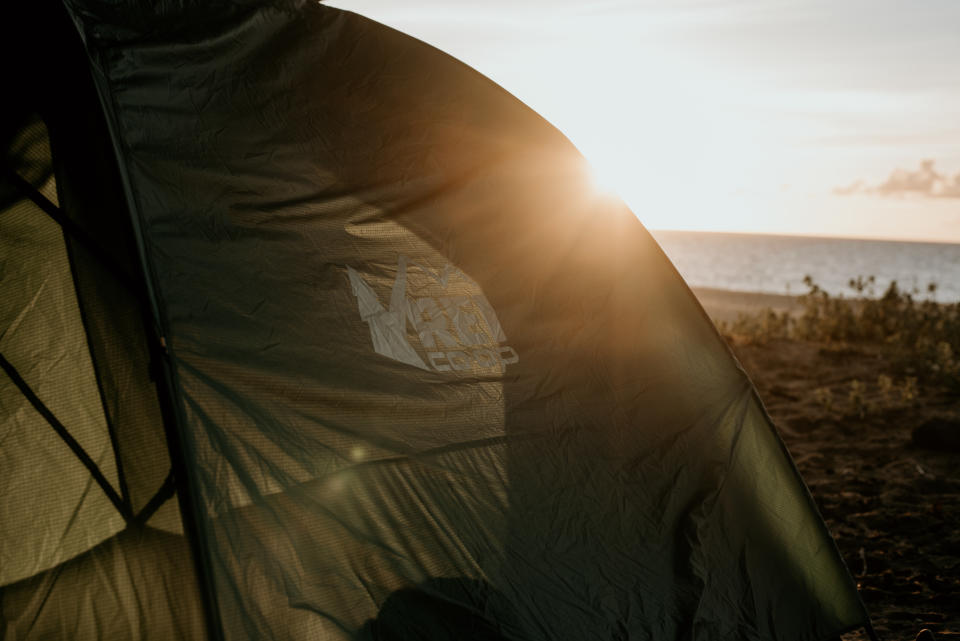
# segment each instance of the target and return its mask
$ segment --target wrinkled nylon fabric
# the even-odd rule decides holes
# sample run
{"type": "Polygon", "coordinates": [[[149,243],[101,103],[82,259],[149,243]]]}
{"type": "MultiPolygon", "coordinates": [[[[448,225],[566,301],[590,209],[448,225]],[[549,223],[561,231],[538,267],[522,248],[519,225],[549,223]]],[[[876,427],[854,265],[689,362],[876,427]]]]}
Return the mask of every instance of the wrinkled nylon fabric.
{"type": "MultiPolygon", "coordinates": [[[[206,639],[196,579],[185,539],[158,531],[181,531],[177,501],[167,499],[143,528],[129,527],[81,462],[4,373],[0,374],[0,637],[6,641],[37,639],[206,639]]],[[[0,216],[0,350],[97,465],[116,492],[121,484],[94,370],[104,373],[103,361],[95,368],[80,308],[85,301],[75,293],[67,247],[72,241],[74,254],[81,245],[35,204],[23,199],[8,181],[0,182],[4,203],[0,216]]],[[[34,118],[9,143],[5,160],[19,175],[32,177],[41,194],[56,204],[62,183],[54,187],[47,129],[34,118]]],[[[125,447],[127,479],[139,479],[137,470],[170,469],[161,427],[156,426],[158,447],[125,447]]],[[[109,362],[114,380],[135,368],[147,369],[135,342],[117,332],[107,339],[114,356],[109,362]]],[[[142,397],[126,389],[113,395],[108,406],[139,417],[139,421],[120,421],[123,444],[140,434],[141,422],[151,420],[151,405],[135,410],[142,397]]],[[[115,295],[102,315],[107,322],[123,322],[130,301],[115,295]]],[[[73,215],[91,205],[87,199],[67,195],[73,215]]],[[[77,167],[68,162],[56,174],[73,176],[77,167]]],[[[134,508],[141,508],[136,483],[126,483],[134,488],[134,508]]],[[[100,273],[100,287],[108,285],[111,275],[100,273]]],[[[108,169],[100,165],[95,171],[104,174],[108,169]]]]}
{"type": "MultiPolygon", "coordinates": [[[[590,189],[584,160],[561,135],[500,88],[436,50],[366,19],[310,3],[66,1],[86,44],[116,149],[158,323],[165,334],[190,479],[201,501],[200,519],[220,618],[226,639],[479,638],[536,639],[773,639],[818,641],[867,620],[851,579],[753,389],[682,281],[630,211],[590,189]]],[[[198,596],[178,588],[191,568],[182,538],[148,530],[119,536],[80,559],[100,568],[119,548],[126,563],[100,578],[53,584],[85,601],[84,637],[122,638],[126,633],[95,624],[102,614],[87,592],[127,581],[167,609],[163,625],[146,616],[127,619],[168,631],[183,611],[183,637],[196,632],[198,596]]]]}
{"type": "MultiPolygon", "coordinates": [[[[59,226],[33,203],[18,196],[7,180],[1,182],[5,202],[0,214],[0,352],[60,421],[72,426],[72,435],[94,461],[114,488],[118,486],[117,472],[74,291],[63,233],[59,226]]],[[[4,372],[0,376],[0,586],[15,582],[55,566],[87,550],[122,529],[125,522],[87,470],[4,372]]],[[[37,170],[49,166],[49,146],[44,125],[35,119],[21,129],[6,151],[5,164],[27,176],[41,177],[37,189],[55,200],[54,182],[48,171],[37,170]]]]}
{"type": "Polygon", "coordinates": [[[87,640],[206,640],[198,590],[185,538],[150,528],[139,530],[127,529],[86,552],[48,571],[0,589],[0,631],[5,641],[80,639],[87,640]]]}

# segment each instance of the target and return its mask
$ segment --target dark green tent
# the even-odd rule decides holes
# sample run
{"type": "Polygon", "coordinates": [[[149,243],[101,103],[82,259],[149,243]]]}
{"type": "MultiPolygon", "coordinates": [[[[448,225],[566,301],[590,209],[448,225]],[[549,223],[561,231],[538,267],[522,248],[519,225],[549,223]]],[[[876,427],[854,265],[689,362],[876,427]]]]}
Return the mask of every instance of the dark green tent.
{"type": "Polygon", "coordinates": [[[429,46],[358,16],[301,0],[43,0],[4,8],[4,163],[0,197],[0,635],[5,639],[494,639],[560,641],[649,639],[822,641],[869,622],[856,589],[823,522],[750,383],[673,267],[627,207],[590,189],[584,159],[560,133],[490,81],[429,46]]]}

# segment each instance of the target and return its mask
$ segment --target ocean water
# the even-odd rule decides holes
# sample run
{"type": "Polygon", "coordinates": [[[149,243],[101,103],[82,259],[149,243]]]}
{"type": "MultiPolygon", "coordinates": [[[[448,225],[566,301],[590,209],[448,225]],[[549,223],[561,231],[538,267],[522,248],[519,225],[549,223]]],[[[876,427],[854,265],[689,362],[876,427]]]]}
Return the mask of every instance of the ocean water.
{"type": "Polygon", "coordinates": [[[856,295],[848,285],[850,278],[874,276],[876,280],[872,294],[879,297],[894,279],[902,290],[916,290],[918,299],[931,298],[940,302],[960,302],[960,244],[949,244],[702,232],[654,231],[653,235],[689,285],[741,291],[797,295],[808,291],[802,280],[809,274],[817,284],[832,294],[856,295]],[[930,282],[938,284],[933,295],[926,291],[930,282]]]}

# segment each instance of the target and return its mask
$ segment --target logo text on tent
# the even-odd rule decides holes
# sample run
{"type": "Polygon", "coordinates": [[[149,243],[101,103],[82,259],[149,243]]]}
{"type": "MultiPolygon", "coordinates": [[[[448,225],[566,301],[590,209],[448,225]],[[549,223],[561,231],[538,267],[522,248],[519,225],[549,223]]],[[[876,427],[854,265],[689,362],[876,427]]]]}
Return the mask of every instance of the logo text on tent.
{"type": "Polygon", "coordinates": [[[506,337],[494,311],[476,283],[459,270],[448,264],[438,272],[422,266],[402,255],[398,259],[397,272],[388,305],[384,306],[368,283],[352,267],[347,268],[352,290],[356,297],[361,318],[369,326],[374,349],[378,354],[427,370],[442,372],[473,373],[502,373],[507,365],[519,362],[517,351],[505,344],[506,337]],[[415,272],[425,285],[419,290],[432,289],[437,295],[411,296],[408,291],[408,280],[415,272]],[[458,293],[448,292],[454,284],[458,285],[458,293]]]}

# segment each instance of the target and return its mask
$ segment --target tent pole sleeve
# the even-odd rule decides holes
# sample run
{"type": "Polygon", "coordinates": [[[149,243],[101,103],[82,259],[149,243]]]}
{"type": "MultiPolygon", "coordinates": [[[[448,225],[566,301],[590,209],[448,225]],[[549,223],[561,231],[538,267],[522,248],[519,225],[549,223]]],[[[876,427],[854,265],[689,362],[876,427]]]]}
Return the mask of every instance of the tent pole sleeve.
{"type": "Polygon", "coordinates": [[[86,468],[108,498],[127,523],[131,521],[133,516],[128,507],[100,470],[96,463],[43,402],[21,376],[14,366],[0,352],[0,366],[6,373],[33,407],[47,422],[86,468]]]}

